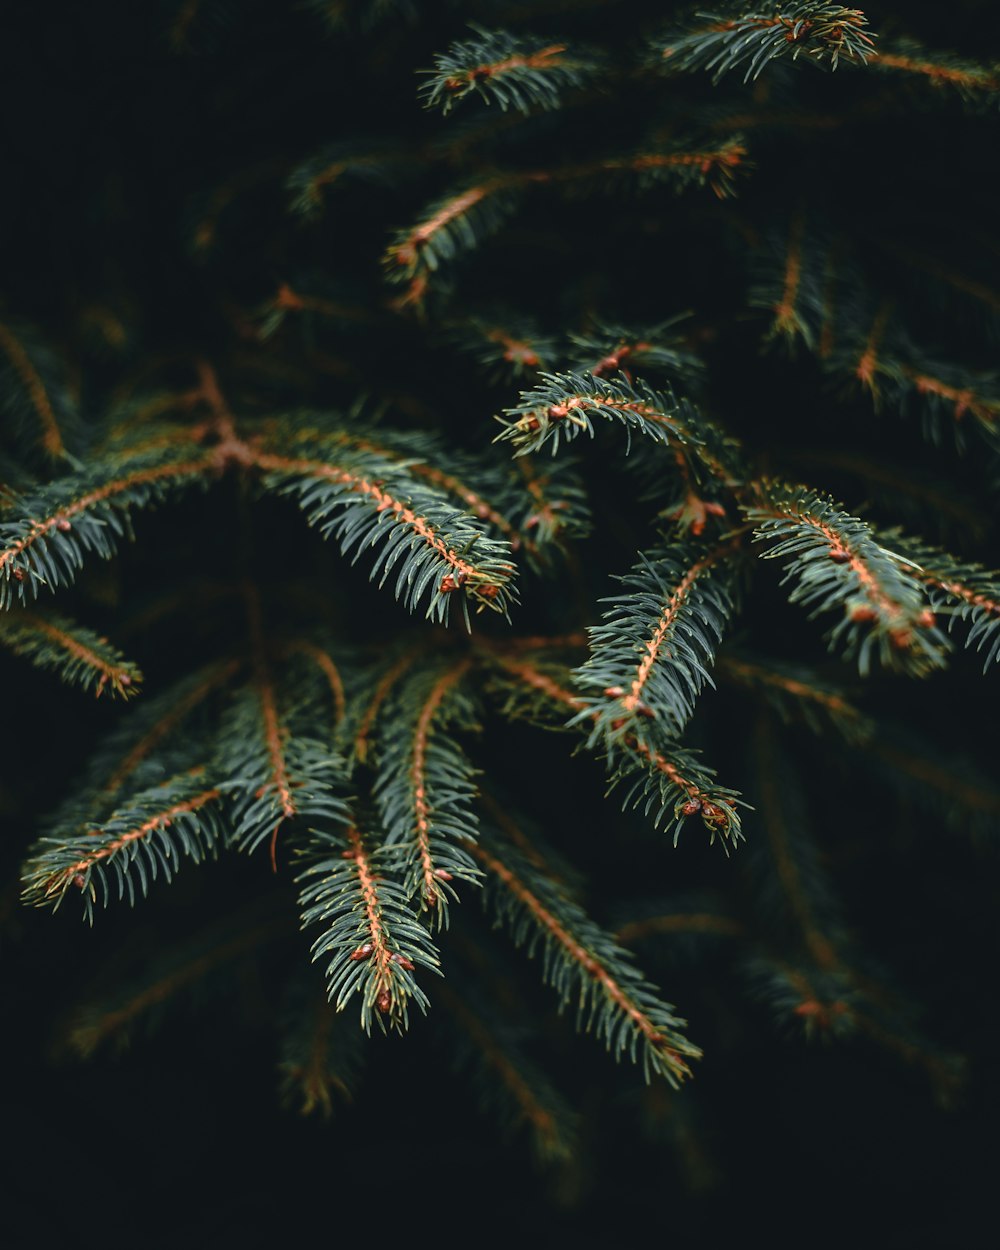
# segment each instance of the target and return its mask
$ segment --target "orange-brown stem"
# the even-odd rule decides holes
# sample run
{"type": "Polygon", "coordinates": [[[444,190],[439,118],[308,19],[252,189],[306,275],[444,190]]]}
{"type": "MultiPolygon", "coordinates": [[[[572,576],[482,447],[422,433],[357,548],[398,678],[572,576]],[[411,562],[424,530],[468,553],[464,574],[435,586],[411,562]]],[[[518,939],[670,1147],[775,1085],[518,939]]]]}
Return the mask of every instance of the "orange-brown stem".
{"type": "Polygon", "coordinates": [[[424,897],[429,905],[435,905],[441,894],[440,882],[436,874],[430,846],[430,836],[432,811],[426,788],[426,755],[435,717],[448,691],[458,683],[472,665],[472,659],[466,658],[444,673],[433,686],[419,714],[414,734],[410,779],[413,791],[415,832],[424,885],[424,897]]]}
{"type": "Polygon", "coordinates": [[[113,665],[90,648],[81,643],[70,634],[33,613],[23,613],[19,619],[27,623],[33,630],[49,639],[66,652],[96,672],[101,674],[97,690],[98,697],[109,684],[115,690],[126,697],[137,692],[137,677],[133,677],[126,666],[113,665]]]}
{"type": "Polygon", "coordinates": [[[796,303],[801,280],[802,266],[802,247],[805,229],[805,218],[803,212],[797,212],[793,218],[789,237],[782,297],[774,309],[777,329],[786,334],[793,333],[797,327],[796,303]]]}
{"type": "Polygon", "coordinates": [[[492,1031],[466,1004],[458,995],[443,984],[436,988],[436,995],[457,1020],[509,1091],[524,1117],[533,1127],[541,1139],[551,1146],[558,1141],[558,1127],[554,1117],[539,1101],[531,1087],[496,1041],[492,1031]]]}
{"type": "Polygon", "coordinates": [[[381,919],[381,909],[379,901],[376,875],[373,871],[359,832],[353,827],[347,832],[354,865],[365,904],[365,932],[372,949],[369,957],[374,968],[379,996],[386,992],[391,993],[391,986],[393,965],[392,956],[381,919]]]}
{"type": "Polygon", "coordinates": [[[180,815],[196,811],[221,797],[221,791],[212,787],[191,798],[171,806],[143,823],[135,829],[119,836],[84,856],[79,861],[55,874],[46,882],[45,897],[62,894],[76,875],[84,872],[103,860],[109,858],[125,847],[148,836],[152,832],[169,825],[174,818],[180,815]]]}
{"type": "Polygon", "coordinates": [[[61,456],[65,451],[63,440],[53,408],[44,384],[22,344],[7,325],[0,323],[0,349],[5,353],[24,386],[42,427],[42,445],[51,456],[61,456]]]}
{"type": "Polygon", "coordinates": [[[240,659],[231,659],[213,670],[199,684],[180,700],[144,735],[131,748],[105,786],[105,793],[114,793],[138,765],[191,711],[208,697],[211,693],[230,679],[243,663],[240,659]]]}
{"type": "Polygon", "coordinates": [[[730,936],[741,936],[745,931],[744,925],[732,918],[710,913],[677,913],[652,917],[626,924],[619,929],[617,936],[622,943],[633,942],[652,935],[683,933],[709,933],[730,936]]]}
{"type": "Polygon", "coordinates": [[[928,78],[935,85],[950,84],[955,86],[988,91],[1000,91],[1000,78],[983,70],[965,70],[899,54],[885,53],[878,53],[869,59],[869,63],[895,69],[928,78]]]}
{"type": "Polygon", "coordinates": [[[655,665],[660,658],[665,637],[674,624],[691,590],[702,573],[735,550],[735,542],[728,542],[707,553],[689,569],[670,596],[651,637],[645,645],[645,652],[627,694],[621,700],[623,709],[631,715],[641,703],[641,695],[655,665]]]}
{"type": "Polygon", "coordinates": [[[288,646],[291,652],[300,652],[309,657],[323,673],[329,685],[334,707],[334,726],[338,725],[344,717],[346,706],[345,692],[340,672],[331,657],[320,647],[304,639],[297,639],[288,646]]]}
{"type": "Polygon", "coordinates": [[[282,822],[297,815],[285,754],[285,732],[280,720],[271,672],[267,660],[267,651],[259,595],[256,587],[248,581],[244,589],[255,674],[255,682],[260,702],[265,742],[270,764],[271,781],[281,809],[281,816],[274,826],[270,844],[272,870],[277,871],[276,854],[277,836],[282,822]]]}
{"type": "Polygon", "coordinates": [[[354,754],[362,764],[366,761],[369,739],[374,724],[380,710],[396,683],[405,671],[412,665],[423,649],[422,646],[410,648],[398,657],[377,683],[371,700],[366,708],[359,724],[354,743],[354,754]]]}
{"type": "Polygon", "coordinates": [[[559,63],[558,59],[567,49],[565,45],[554,44],[531,54],[512,55],[496,62],[482,64],[445,80],[445,86],[452,91],[459,91],[473,82],[494,77],[518,68],[548,68],[559,63]]]}
{"type": "Polygon", "coordinates": [[[804,682],[766,668],[724,656],[718,664],[723,673],[728,672],[740,679],[752,681],[756,680],[783,690],[794,697],[818,704],[834,715],[857,719],[860,715],[857,709],[836,693],[815,688],[804,682]]]}
{"type": "Polygon", "coordinates": [[[690,1071],[680,1054],[672,1048],[665,1048],[666,1039],[649,1018],[595,956],[582,945],[516,874],[494,855],[479,844],[471,844],[470,849],[488,871],[501,880],[507,888],[530,912],[551,937],[586,974],[599,985],[606,996],[625,1013],[649,1044],[655,1047],[666,1056],[671,1067],[679,1077],[690,1075],[690,1071]]]}
{"type": "MultiPolygon", "coordinates": [[[[394,497],[379,483],[368,480],[364,475],[319,461],[284,457],[260,451],[243,444],[250,463],[262,469],[294,473],[328,480],[344,486],[352,493],[357,494],[373,502],[378,512],[391,512],[399,522],[407,524],[450,565],[455,572],[462,575],[462,582],[469,581],[482,590],[494,585],[498,591],[502,584],[485,581],[475,566],[461,557],[443,541],[429,522],[411,509],[404,501],[394,497]]],[[[511,564],[508,576],[514,572],[511,564]]]]}
{"type": "Polygon", "coordinates": [[[0,552],[0,569],[15,559],[40,539],[81,513],[97,504],[113,498],[135,487],[169,479],[208,474],[218,467],[215,455],[211,454],[171,464],[166,464],[135,471],[85,494],[73,502],[61,508],[42,521],[34,521],[27,535],[0,552]]]}

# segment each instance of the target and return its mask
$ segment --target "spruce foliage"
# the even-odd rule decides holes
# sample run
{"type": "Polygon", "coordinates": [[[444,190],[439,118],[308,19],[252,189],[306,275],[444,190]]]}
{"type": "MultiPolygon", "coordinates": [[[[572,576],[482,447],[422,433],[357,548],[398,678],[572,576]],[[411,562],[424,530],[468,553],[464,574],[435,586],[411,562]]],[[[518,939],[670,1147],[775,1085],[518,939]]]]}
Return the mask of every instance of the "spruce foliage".
{"type": "MultiPolygon", "coordinates": [[[[51,811],[34,811],[20,879],[24,902],[101,921],[104,908],[156,909],[177,874],[203,872],[208,900],[242,853],[267,870],[252,880],[271,902],[205,926],[137,983],[77,1005],[71,1042],[88,1053],[235,961],[272,958],[278,1062],[288,1104],[329,1114],[361,1084],[369,1052],[435,1041],[506,1126],[527,1132],[543,1164],[575,1158],[577,1114],[560,1014],[652,1086],[680,1087],[743,1038],[763,1003],[782,1032],[880,1048],[951,1098],[963,1073],[958,1040],[894,982],[892,943],[851,891],[872,858],[941,823],[995,841],[1000,797],[976,741],[952,764],[941,710],[995,676],[1000,653],[1000,584],[989,498],[1000,480],[995,219],[974,165],[928,195],[921,229],[901,226],[930,167],[939,181],[953,140],[966,156],[996,147],[997,69],[917,38],[874,12],[807,0],[664,16],[654,4],[517,6],[440,6],[417,4],[271,6],[283,46],[337,63],[326,111],[296,128],[286,100],[257,153],[245,142],[216,170],[207,152],[156,210],[188,235],[150,291],[108,270],[84,298],[68,283],[46,320],[16,280],[0,315],[0,639],[10,683],[43,706],[54,674],[84,696],[117,696],[76,771],[52,761],[51,811]],[[924,133],[871,185],[917,102],[924,133]],[[503,990],[504,959],[530,985],[530,1006],[503,990]]],[[[178,7],[160,35],[174,59],[236,39],[240,17],[208,4],[178,7]]],[[[268,84],[249,70],[256,109],[268,84]]],[[[113,177],[93,203],[114,207],[113,177]]]]}

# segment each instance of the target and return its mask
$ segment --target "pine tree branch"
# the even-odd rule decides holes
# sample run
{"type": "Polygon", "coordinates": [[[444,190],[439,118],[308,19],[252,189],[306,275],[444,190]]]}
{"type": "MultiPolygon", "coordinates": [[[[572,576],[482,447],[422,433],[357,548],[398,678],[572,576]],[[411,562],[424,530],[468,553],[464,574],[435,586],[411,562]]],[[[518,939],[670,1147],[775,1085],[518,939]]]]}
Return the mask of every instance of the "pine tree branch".
{"type": "Polygon", "coordinates": [[[467,851],[477,833],[476,818],[471,806],[476,791],[472,780],[474,771],[451,733],[475,726],[475,710],[462,685],[474,661],[468,657],[415,674],[400,690],[383,728],[374,794],[385,832],[385,844],[403,878],[407,898],[416,898],[438,926],[446,926],[448,901],[458,897],[450,883],[456,879],[476,885],[479,874],[467,851]]]}
{"type": "Polygon", "coordinates": [[[9,608],[12,602],[36,597],[41,586],[54,590],[72,581],[83,563],[85,554],[92,551],[105,560],[114,553],[117,540],[128,533],[131,509],[150,507],[175,491],[196,483],[203,483],[220,468],[218,454],[193,445],[170,448],[170,455],[158,451],[126,459],[109,473],[104,466],[96,466],[69,477],[61,478],[17,500],[18,519],[0,521],[0,608],[9,608]]]}
{"type": "Polygon", "coordinates": [[[696,17],[708,20],[706,25],[657,41],[656,49],[669,71],[711,70],[715,84],[727,73],[745,66],[744,83],[756,79],[769,63],[782,56],[835,70],[841,60],[863,64],[874,56],[874,37],[865,30],[867,19],[861,10],[815,0],[785,4],[778,13],[749,9],[744,5],[731,7],[731,15],[701,12],[696,17]]]}
{"type": "Polygon", "coordinates": [[[569,53],[567,45],[472,25],[476,38],[452,44],[446,53],[435,55],[435,70],[425,72],[427,78],[418,92],[427,108],[441,107],[445,114],[459,101],[475,91],[487,103],[494,101],[505,111],[510,107],[527,114],[534,108],[553,109],[561,105],[561,90],[581,85],[597,68],[592,58],[569,53]]]}
{"type": "Polygon", "coordinates": [[[847,654],[856,657],[862,675],[869,671],[873,651],[885,665],[908,668],[917,675],[944,664],[947,644],[922,593],[912,562],[879,544],[870,526],[842,511],[829,497],[804,487],[762,481],[757,500],[744,507],[747,519],[756,524],[755,541],[778,543],[764,553],[764,558],[789,559],[789,570],[784,581],[797,580],[789,600],[810,606],[811,616],[839,608],[845,615],[830,633],[831,646],[842,641],[847,654]]]}
{"type": "Polygon", "coordinates": [[[65,681],[95,692],[98,697],[107,690],[126,699],[138,693],[143,678],[140,670],[104,638],[64,617],[53,613],[19,610],[0,615],[0,644],[25,657],[36,667],[53,670],[65,681]]]}
{"type": "MultiPolygon", "coordinates": [[[[716,784],[713,773],[698,762],[694,755],[673,743],[661,739],[652,744],[626,732],[606,754],[612,788],[626,786],[623,807],[642,807],[655,828],[673,831],[675,844],[686,819],[699,816],[713,839],[721,833],[724,846],[742,839],[736,792],[716,784]]],[[[509,716],[524,712],[524,694],[531,703],[540,703],[544,712],[550,715],[553,709],[567,709],[575,715],[568,721],[559,721],[559,729],[585,724],[581,714],[595,715],[584,700],[530,658],[495,646],[483,652],[513,687],[520,700],[503,709],[509,716]]]]}
{"type": "Polygon", "coordinates": [[[623,177],[644,186],[668,183],[680,192],[692,186],[708,186],[720,200],[733,194],[735,172],[747,168],[747,149],[736,135],[718,144],[698,148],[680,147],[663,151],[645,151],[578,164],[526,171],[510,171],[492,175],[446,196],[431,205],[416,225],[398,232],[383,258],[388,279],[395,283],[410,283],[400,304],[421,303],[432,274],[464,252],[474,249],[482,241],[497,232],[517,208],[525,191],[535,186],[590,184],[605,190],[612,180],[623,177]]]}
{"type": "Polygon", "coordinates": [[[334,660],[324,648],[306,639],[296,638],[285,647],[285,654],[301,653],[307,657],[322,673],[329,687],[333,705],[332,723],[335,733],[344,720],[346,712],[346,699],[343,678],[334,660]]]}
{"type": "Polygon", "coordinates": [[[801,718],[814,732],[823,733],[829,725],[836,728],[848,742],[866,741],[871,735],[875,726],[841,692],[810,670],[769,659],[765,661],[755,656],[724,654],[719,658],[716,670],[721,677],[762,693],[785,722],[801,718]]]}
{"type": "Polygon", "coordinates": [[[44,453],[53,460],[71,458],[67,441],[78,447],[80,440],[79,416],[65,386],[59,384],[56,377],[57,363],[47,349],[29,346],[28,337],[22,329],[0,321],[0,350],[7,359],[18,388],[0,395],[4,409],[17,420],[23,421],[19,400],[22,393],[36,421],[40,437],[32,440],[39,442],[44,453]],[[46,383],[42,372],[49,374],[52,380],[46,383]]]}
{"type": "Polygon", "coordinates": [[[1000,70],[997,66],[987,67],[947,53],[929,52],[913,40],[897,40],[892,47],[877,52],[870,59],[870,63],[875,69],[893,74],[910,76],[937,91],[952,89],[967,104],[980,106],[994,104],[1000,99],[1000,70]]]}
{"type": "Polygon", "coordinates": [[[196,946],[193,942],[156,964],[152,976],[129,988],[127,996],[118,996],[110,1002],[99,1000],[86,1003],[76,1011],[67,1039],[69,1046],[82,1057],[88,1057],[112,1038],[123,1038],[137,1021],[176,997],[181,992],[203,981],[210,973],[259,948],[287,929],[287,921],[273,919],[247,928],[223,941],[209,943],[204,935],[196,946]]]}
{"type": "MultiPolygon", "coordinates": [[[[138,725],[133,717],[120,733],[115,734],[102,753],[102,758],[114,758],[116,762],[103,787],[105,795],[113,795],[121,790],[126,780],[163,744],[194,710],[227,684],[243,665],[240,659],[233,658],[210,665],[198,671],[154,700],[145,702],[138,725]]],[[[107,771],[100,762],[95,762],[92,771],[98,775],[107,771]]]]}
{"type": "Polygon", "coordinates": [[[23,871],[25,902],[58,908],[72,886],[81,892],[86,920],[92,924],[95,904],[108,905],[114,888],[120,901],[127,895],[133,905],[139,892],[144,897],[159,873],[171,881],[182,854],[198,862],[214,853],[221,838],[219,823],[220,788],[204,786],[205,769],[194,769],[137,795],[99,826],[76,835],[43,838],[23,871]]]}
{"type": "Polygon", "coordinates": [[[686,1059],[700,1057],[701,1052],[678,1031],[685,1026],[631,966],[620,948],[545,876],[539,874],[511,848],[501,848],[492,842],[473,845],[472,852],[489,874],[491,882],[504,888],[492,891],[494,900],[517,945],[528,945],[530,954],[540,944],[543,949],[543,978],[557,990],[562,1008],[576,995],[579,1025],[588,1031],[593,1029],[618,1060],[624,1052],[636,1063],[640,1055],[646,1080],[655,1072],[675,1086],[691,1074],[686,1059]]]}
{"type": "Polygon", "coordinates": [[[371,691],[370,697],[359,718],[354,736],[353,749],[354,758],[362,764],[367,764],[372,735],[387,700],[401,678],[425,651],[425,644],[421,642],[404,650],[390,662],[381,673],[371,691]]]}
{"type": "Polygon", "coordinates": [[[382,1028],[406,1029],[410,1000],[424,1013],[430,1002],[412,974],[417,966],[438,972],[439,960],[430,936],[409,910],[406,893],[398,883],[381,874],[387,858],[384,851],[371,852],[355,827],[349,826],[342,836],[313,831],[313,840],[306,853],[310,862],[295,880],[304,884],[300,894],[303,927],[322,923],[324,932],[312,944],[313,961],[329,957],[326,969],[328,999],[341,1012],[356,993],[362,995],[361,1026],[369,1033],[374,1018],[382,1028]]]}
{"type": "Polygon", "coordinates": [[[733,444],[708,423],[687,400],[676,398],[671,391],[656,392],[641,381],[633,385],[623,378],[606,379],[589,374],[542,374],[539,386],[522,393],[521,403],[504,411],[510,419],[498,418],[504,428],[495,441],[510,441],[517,456],[539,451],[548,444],[554,455],[562,441],[568,443],[582,434],[594,437],[596,418],[617,421],[625,427],[630,439],[633,430],[655,442],[680,452],[697,477],[702,470],[724,487],[737,485],[733,470],[725,461],[731,457],[733,444]]]}
{"type": "Polygon", "coordinates": [[[459,1062],[477,1073],[486,1099],[512,1121],[511,1127],[528,1126],[536,1153],[542,1162],[552,1162],[570,1157],[574,1133],[573,1114],[542,1074],[504,1032],[502,1021],[487,1019],[469,1006],[468,997],[449,988],[449,982],[445,981],[436,989],[436,998],[455,1021],[468,1044],[459,1054],[459,1062]]]}
{"type": "Polygon", "coordinates": [[[280,1065],[283,1093],[288,1101],[296,1093],[300,1100],[299,1112],[303,1115],[310,1115],[318,1111],[327,1119],[333,1114],[335,1091],[347,1101],[351,1101],[364,1064],[363,1034],[355,1028],[349,1027],[323,993],[305,993],[314,989],[312,977],[297,987],[283,1027],[280,1065]]]}
{"type": "Polygon", "coordinates": [[[985,654],[984,672],[1000,659],[1000,572],[989,570],[974,562],[961,561],[944,551],[903,535],[893,528],[882,536],[898,548],[901,556],[912,563],[914,577],[927,589],[933,611],[947,619],[950,634],[956,621],[970,625],[965,641],[965,647],[985,654]]]}
{"type": "Polygon", "coordinates": [[[269,488],[296,496],[310,523],[318,526],[325,537],[335,533],[345,554],[382,542],[383,548],[372,571],[373,578],[381,572],[380,586],[401,559],[395,591],[411,611],[428,594],[427,616],[445,622],[452,592],[459,589],[476,602],[478,608],[488,607],[505,615],[513,595],[514,566],[506,556],[507,546],[487,537],[481,528],[464,514],[441,504],[436,495],[411,493],[409,498],[395,494],[362,468],[252,450],[252,461],[268,475],[265,480],[269,488]]]}
{"type": "Polygon", "coordinates": [[[671,736],[680,732],[693,712],[697,696],[706,681],[711,682],[708,669],[714,662],[715,648],[735,604],[733,561],[739,550],[739,540],[728,539],[713,545],[698,543],[680,544],[643,553],[631,572],[620,577],[624,592],[603,601],[613,606],[602,615],[606,624],[590,627],[590,658],[575,674],[577,686],[589,696],[587,715],[594,721],[590,744],[599,739],[612,743],[626,734],[642,737],[641,719],[654,719],[660,731],[671,736]]]}

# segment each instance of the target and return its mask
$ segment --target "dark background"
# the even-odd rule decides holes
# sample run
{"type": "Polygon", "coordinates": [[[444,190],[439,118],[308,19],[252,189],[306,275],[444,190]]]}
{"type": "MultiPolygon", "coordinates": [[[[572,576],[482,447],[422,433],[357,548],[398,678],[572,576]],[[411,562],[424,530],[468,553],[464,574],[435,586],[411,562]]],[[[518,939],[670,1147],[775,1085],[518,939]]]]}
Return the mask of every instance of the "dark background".
{"type": "MultiPolygon", "coordinates": [[[[315,1235],[393,1238],[416,1234],[494,1241],[537,1233],[713,1245],[735,1235],[823,1246],[848,1238],[885,1247],[991,1244],[997,1103],[996,864],[990,850],[806,744],[789,748],[816,779],[814,793],[851,889],[852,919],[923,1006],[925,1031],[969,1060],[964,1086],[948,1109],[937,1105],[920,1073],[868,1045],[809,1044],[781,1032],[761,1005],[730,1006],[735,979],[721,966],[675,968],[669,987],[708,1052],[695,1082],[705,1093],[697,1140],[706,1163],[638,1128],[636,1084],[583,1038],[555,1044],[559,1075],[586,1120],[580,1157],[568,1168],[540,1174],[522,1140],[503,1141],[418,1023],[414,1046],[380,1040],[358,1099],[327,1122],[282,1107],[276,1089],[273,997],[281,960],[245,969],[222,997],[173,1014],[119,1056],[102,1053],[86,1064],[66,1056],[60,1030],[98,969],[156,931],[181,936],[190,916],[274,888],[266,863],[234,861],[182,877],[139,930],[123,911],[82,932],[75,916],[27,913],[18,907],[16,873],[39,814],[63,794],[97,733],[117,716],[3,657],[3,901],[2,1232],[8,1244],[295,1245],[315,1235]]],[[[345,205],[312,230],[284,225],[283,170],[326,142],[363,132],[422,142],[434,124],[415,105],[413,71],[462,31],[465,14],[446,5],[412,27],[397,16],[335,39],[303,8],[263,2],[205,6],[180,50],[169,42],[181,6],[53,3],[5,15],[1,60],[4,189],[0,206],[3,309],[33,321],[79,368],[83,396],[94,407],[147,358],[199,353],[239,363],[232,307],[252,308],[286,278],[328,261],[346,283],[373,284],[389,227],[413,219],[428,186],[407,187],[369,212],[369,188],[347,189],[345,205]],[[262,174],[221,216],[211,256],[191,245],[216,188],[249,168],[262,174]],[[94,309],[109,310],[126,331],[123,350],[102,346],[94,309]]],[[[641,199],[606,241],[599,233],[604,210],[582,209],[559,248],[545,248],[555,224],[540,209],[511,246],[476,263],[535,310],[561,315],[559,267],[598,241],[612,250],[617,286],[653,306],[648,288],[668,274],[681,309],[711,285],[714,315],[732,325],[714,399],[750,445],[780,460],[793,430],[799,451],[862,447],[876,459],[896,453],[898,425],[873,426],[863,403],[835,406],[805,362],[783,370],[780,391],[735,321],[739,286],[726,253],[711,251],[712,215],[688,219],[684,248],[653,257],[641,199]]],[[[978,267],[971,224],[990,221],[989,127],[973,118],[948,133],[904,112],[782,166],[773,151],[756,213],[782,208],[800,180],[830,170],[832,210],[893,219],[902,238],[939,242],[978,267]]],[[[929,683],[874,682],[867,701],[995,773],[991,702],[970,662],[929,683]]],[[[459,425],[469,413],[496,410],[466,367],[407,323],[380,342],[349,340],[345,350],[363,374],[386,369],[459,425]]],[[[121,587],[148,595],[177,565],[224,566],[228,532],[206,503],[140,524],[145,561],[128,556],[90,605],[112,620],[121,587]]],[[[584,824],[600,799],[601,781],[557,739],[528,731],[527,742],[498,729],[485,745],[551,823],[584,824]]],[[[990,5],[873,5],[871,21],[986,59],[982,44],[998,40],[990,5]]],[[[688,844],[645,852],[646,862],[699,884],[736,871],[719,856],[688,844]]],[[[639,30],[655,6],[575,5],[536,20],[539,30],[559,30],[564,19],[593,39],[628,9],[639,30]]],[[[744,759],[753,721],[738,702],[724,704],[712,733],[728,759],[744,759]]],[[[794,612],[746,626],[779,654],[812,653],[794,612]]],[[[194,643],[139,640],[152,686],[194,643]]],[[[361,576],[347,583],[355,629],[387,629],[361,576]]],[[[958,492],[985,499],[990,465],[953,461],[958,492]]],[[[965,554],[985,556],[994,535],[988,506],[965,554]]],[[[908,445],[913,471],[933,475],[941,453],[908,445]]],[[[623,567],[606,537],[590,553],[596,568],[623,567]]],[[[285,520],[274,519],[267,540],[284,553],[285,520]]],[[[579,852],[599,872],[598,833],[579,852]]],[[[313,543],[291,562],[327,559],[313,543]]]]}

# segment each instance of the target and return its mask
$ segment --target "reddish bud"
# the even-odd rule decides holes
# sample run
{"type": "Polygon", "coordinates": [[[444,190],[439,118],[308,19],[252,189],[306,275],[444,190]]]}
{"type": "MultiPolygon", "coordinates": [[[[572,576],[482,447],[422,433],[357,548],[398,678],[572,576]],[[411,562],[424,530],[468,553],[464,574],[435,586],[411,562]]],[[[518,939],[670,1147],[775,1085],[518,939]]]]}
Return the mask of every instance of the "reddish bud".
{"type": "Polygon", "coordinates": [[[689,817],[696,815],[702,810],[702,802],[696,798],[691,798],[682,806],[681,811],[684,816],[689,817]]]}
{"type": "Polygon", "coordinates": [[[619,686],[611,686],[604,689],[603,693],[606,697],[613,698],[621,697],[624,693],[623,687],[619,686]]]}
{"type": "Polygon", "coordinates": [[[849,563],[852,558],[851,554],[843,548],[836,547],[829,550],[829,559],[835,563],[842,564],[849,563]]]}
{"type": "Polygon", "coordinates": [[[444,881],[451,881],[453,878],[453,874],[442,868],[433,869],[433,875],[437,878],[444,881]]]}
{"type": "Polygon", "coordinates": [[[916,619],[917,625],[922,628],[931,628],[935,626],[936,622],[935,614],[929,609],[925,609],[920,613],[916,619]]]}
{"type": "Polygon", "coordinates": [[[358,961],[370,957],[373,951],[373,944],[370,942],[365,942],[353,951],[348,958],[352,961],[358,961]]]}
{"type": "Polygon", "coordinates": [[[387,1014],[391,1010],[392,1002],[391,992],[387,989],[382,989],[376,1000],[377,1009],[383,1014],[387,1014]]]}
{"type": "Polygon", "coordinates": [[[20,583],[24,581],[25,577],[25,571],[19,568],[15,568],[12,573],[13,579],[20,583]]]}
{"type": "Polygon", "coordinates": [[[852,621],[860,623],[863,622],[868,622],[876,620],[878,615],[874,608],[864,604],[858,604],[850,609],[849,616],[852,621]]]}
{"type": "Polygon", "coordinates": [[[57,522],[56,527],[60,532],[67,532],[71,530],[71,524],[67,519],[63,518],[57,522]]]}
{"type": "Polygon", "coordinates": [[[409,958],[397,952],[392,955],[390,960],[406,970],[414,970],[415,965],[409,958]]]}
{"type": "Polygon", "coordinates": [[[83,874],[77,872],[72,879],[72,884],[78,889],[83,890],[86,885],[86,880],[83,874]]]}
{"type": "Polygon", "coordinates": [[[129,674],[124,673],[119,676],[119,684],[123,687],[128,687],[132,685],[132,680],[129,674]]]}
{"type": "Polygon", "coordinates": [[[495,599],[500,594],[500,587],[494,584],[486,584],[477,588],[476,593],[480,598],[491,600],[495,599]]]}

